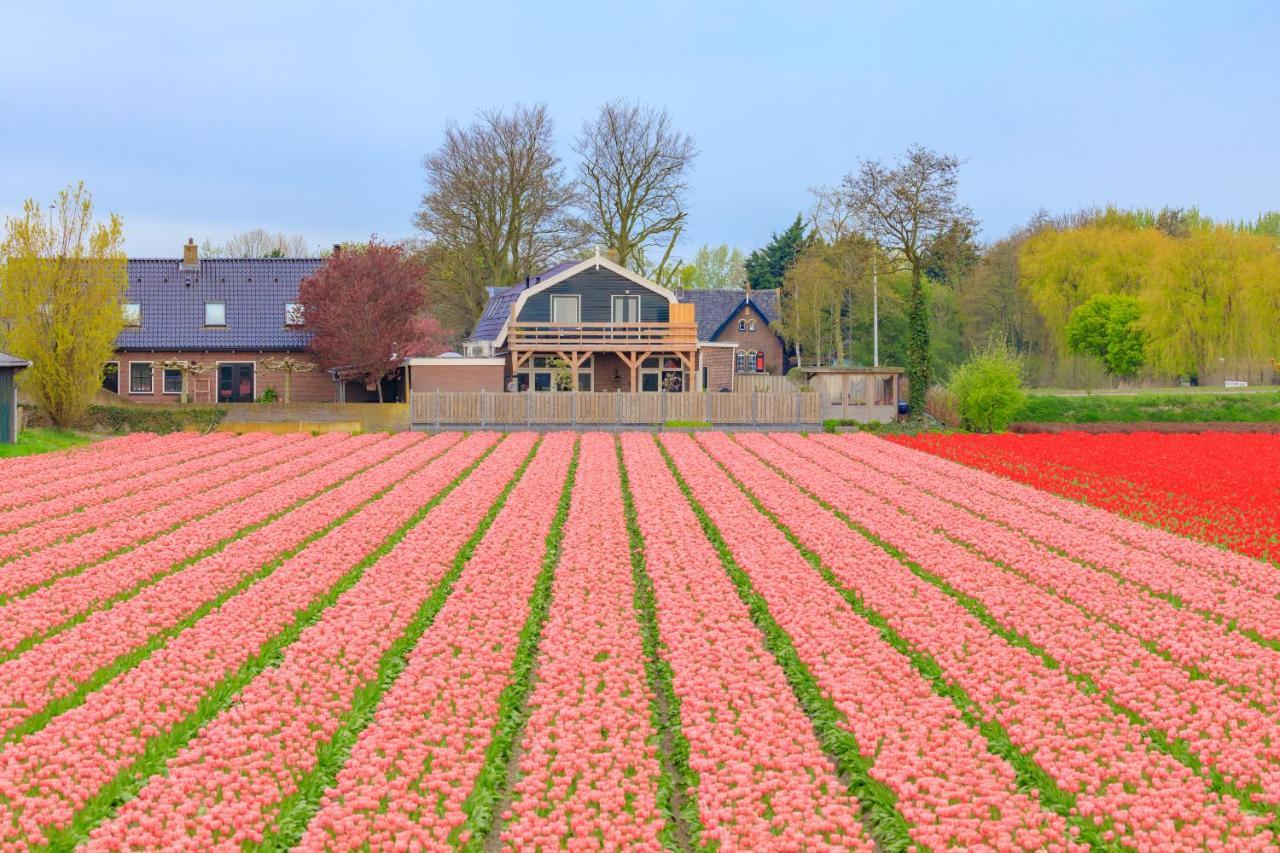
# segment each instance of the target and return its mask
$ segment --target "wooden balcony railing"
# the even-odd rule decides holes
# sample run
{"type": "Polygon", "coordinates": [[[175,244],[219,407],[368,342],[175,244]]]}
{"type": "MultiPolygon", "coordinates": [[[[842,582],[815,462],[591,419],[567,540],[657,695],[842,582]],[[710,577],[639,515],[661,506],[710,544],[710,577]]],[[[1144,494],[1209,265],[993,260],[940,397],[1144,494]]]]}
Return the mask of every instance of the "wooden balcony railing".
{"type": "Polygon", "coordinates": [[[687,322],[616,323],[583,323],[571,324],[544,322],[527,322],[511,325],[509,333],[509,346],[512,350],[549,349],[588,351],[593,350],[631,351],[693,349],[697,344],[697,323],[687,322]]]}

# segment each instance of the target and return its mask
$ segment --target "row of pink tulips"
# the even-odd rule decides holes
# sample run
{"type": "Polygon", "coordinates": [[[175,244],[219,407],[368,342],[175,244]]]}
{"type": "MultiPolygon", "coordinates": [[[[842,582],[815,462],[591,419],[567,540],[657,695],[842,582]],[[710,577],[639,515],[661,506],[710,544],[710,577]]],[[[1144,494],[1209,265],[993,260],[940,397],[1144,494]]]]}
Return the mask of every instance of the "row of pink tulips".
{"type": "MultiPolygon", "coordinates": [[[[108,440],[54,456],[40,455],[0,461],[12,463],[0,483],[0,511],[69,494],[124,479],[146,475],[158,464],[165,465],[190,455],[192,435],[176,433],[164,436],[141,434],[108,440]]],[[[197,439],[197,446],[208,449],[230,443],[234,436],[215,434],[197,439]]]]}
{"type": "MultiPolygon", "coordinates": [[[[76,815],[102,787],[139,758],[151,740],[198,711],[205,694],[247,662],[272,639],[295,622],[298,612],[321,598],[370,553],[413,516],[421,506],[475,462],[496,440],[490,433],[470,437],[280,565],[276,570],[168,642],[165,646],[32,734],[0,751],[0,842],[22,847],[40,839],[42,834],[68,827],[76,815]]],[[[406,452],[400,461],[411,470],[436,456],[436,447],[423,440],[406,452]]]]}
{"type": "Polygon", "coordinates": [[[186,456],[155,462],[147,473],[138,477],[119,479],[91,489],[79,490],[44,501],[32,502],[0,513],[0,543],[8,542],[17,534],[28,532],[33,523],[58,534],[48,541],[76,534],[114,519],[174,500],[170,487],[177,481],[199,477],[228,464],[260,457],[259,467],[270,464],[270,454],[288,444],[304,444],[306,435],[278,436],[263,433],[257,441],[220,443],[208,449],[194,448],[186,456]],[[148,495],[156,495],[152,504],[145,503],[148,495]]]}
{"type": "MultiPolygon", "coordinates": [[[[1116,542],[1175,561],[1200,574],[1270,596],[1274,589],[1274,567],[1264,562],[1199,540],[1171,534],[1165,531],[1077,501],[1062,499],[1048,492],[929,454],[920,454],[896,445],[879,453],[883,459],[908,459],[930,473],[933,482],[961,482],[986,492],[1006,502],[1037,510],[1063,520],[1073,527],[1095,534],[1095,540],[1116,542]]],[[[838,441],[853,441],[851,435],[838,441]]]]}
{"type": "MultiPolygon", "coordinates": [[[[913,840],[929,848],[982,847],[1017,849],[1064,849],[1071,846],[1064,819],[1041,808],[1034,798],[1019,792],[1012,767],[988,751],[986,739],[965,723],[955,705],[934,693],[906,659],[886,643],[875,628],[851,612],[849,606],[689,437],[668,435],[662,438],[694,495],[722,533],[735,560],[767,603],[776,622],[792,637],[798,655],[843,714],[865,757],[874,760],[869,773],[899,795],[898,807],[910,825],[913,840]]],[[[793,504],[811,515],[817,507],[792,497],[793,504]]]]}
{"type": "MultiPolygon", "coordinates": [[[[120,521],[150,514],[150,518],[158,518],[157,510],[178,501],[183,501],[306,454],[307,444],[299,438],[274,437],[239,449],[234,445],[213,454],[212,464],[201,464],[201,470],[190,470],[185,463],[168,466],[158,473],[164,474],[164,482],[118,499],[94,505],[88,511],[59,515],[60,507],[52,507],[53,515],[33,524],[0,535],[0,562],[21,554],[29,554],[41,548],[120,521]]],[[[57,502],[51,501],[27,508],[33,512],[57,502]]]]}
{"type": "Polygon", "coordinates": [[[782,670],[768,650],[689,505],[676,497],[681,493],[651,437],[629,434],[622,441],[638,523],[643,535],[647,572],[652,581],[663,657],[673,670],[673,687],[680,701],[682,730],[690,746],[689,764],[699,778],[696,795],[704,829],[702,841],[730,849],[764,849],[777,846],[811,849],[872,849],[858,818],[857,803],[835,773],[782,670]]]}
{"type": "Polygon", "coordinates": [[[291,473],[297,473],[300,481],[279,482],[281,471],[277,469],[253,475],[228,487],[222,507],[205,516],[80,570],[59,576],[0,605],[0,655],[9,654],[17,645],[134,590],[136,586],[171,571],[185,560],[237,533],[240,528],[287,509],[291,504],[334,483],[327,474],[331,466],[343,463],[349,452],[364,443],[328,442],[316,446],[312,455],[286,463],[291,473]]]}
{"type": "Polygon", "coordinates": [[[92,832],[88,849],[173,849],[180,846],[210,847],[262,842],[282,801],[297,792],[297,782],[316,765],[316,747],[332,739],[359,690],[378,676],[380,660],[448,572],[455,555],[534,445],[532,434],[508,438],[463,483],[440,503],[388,553],[376,562],[287,649],[280,664],[265,671],[241,692],[234,706],[213,720],[109,822],[92,832]]]}
{"type": "MultiPolygon", "coordinates": [[[[6,563],[0,573],[0,596],[8,598],[29,593],[33,588],[92,565],[117,553],[136,549],[138,545],[161,539],[180,530],[182,524],[241,500],[279,480],[279,471],[268,471],[251,474],[243,480],[223,484],[203,493],[195,493],[175,505],[159,508],[106,524],[78,537],[37,550],[6,563]]],[[[305,455],[307,445],[299,445],[295,453],[305,455]]]]}
{"type": "MultiPolygon", "coordinates": [[[[705,442],[706,447],[828,565],[842,584],[858,593],[868,607],[880,613],[910,645],[936,659],[945,678],[963,689],[986,717],[1002,724],[1014,744],[1034,759],[1061,789],[1075,795],[1078,814],[1098,827],[1104,840],[1146,848],[1165,844],[1264,849],[1273,841],[1262,817],[1244,814],[1237,802],[1212,792],[1190,769],[1148,745],[1141,730],[1112,710],[1097,696],[1080,692],[1060,669],[1048,669],[1034,655],[994,634],[950,596],[916,576],[896,560],[829,513],[820,511],[792,484],[744,450],[744,446],[764,452],[793,478],[829,501],[849,491],[849,485],[825,466],[811,463],[763,436],[746,436],[740,444],[723,437],[705,442]]],[[[877,537],[902,546],[918,533],[899,512],[899,518],[858,519],[877,537]]]]}
{"type": "MultiPolygon", "coordinates": [[[[348,760],[309,825],[301,846],[305,850],[424,849],[447,847],[466,821],[463,805],[481,770],[499,712],[499,696],[512,680],[511,667],[544,555],[543,546],[566,478],[574,440],[571,434],[554,434],[545,438],[535,457],[459,576],[452,594],[409,655],[405,669],[381,701],[371,724],[359,737],[348,760]]],[[[474,522],[477,512],[461,513],[474,522]]]]}
{"type": "MultiPolygon", "coordinates": [[[[1193,679],[1184,669],[1151,652],[1131,636],[1090,615],[947,539],[948,535],[980,543],[987,534],[968,530],[963,519],[953,523],[911,510],[916,520],[897,544],[907,555],[960,591],[980,601],[1004,627],[1023,636],[1063,664],[1069,672],[1089,676],[1098,687],[1163,731],[1172,740],[1183,740],[1201,760],[1241,788],[1257,787],[1261,800],[1280,804],[1280,730],[1267,716],[1207,679],[1193,679]],[[934,529],[940,525],[946,528],[946,537],[934,529]]],[[[905,522],[900,513],[910,508],[907,502],[881,502],[860,497],[859,491],[872,491],[873,478],[861,470],[841,471],[847,490],[828,499],[875,529],[905,522]]],[[[817,464],[825,457],[811,443],[782,441],[817,464]]],[[[962,485],[949,491],[957,500],[964,497],[962,485]]]]}
{"type": "MultiPolygon", "coordinates": [[[[395,453],[417,442],[408,436],[385,442],[362,436],[327,449],[340,457],[319,469],[280,486],[279,507],[287,507],[300,495],[309,495],[366,468],[370,469],[195,563],[141,590],[138,594],[103,611],[92,613],[82,622],[42,642],[17,657],[0,664],[0,730],[5,730],[43,709],[51,701],[71,691],[98,670],[186,618],[197,609],[230,590],[280,553],[286,552],[411,472],[395,453]]],[[[271,494],[254,497],[250,509],[265,510],[271,494]]],[[[104,587],[118,583],[121,579],[113,571],[98,579],[104,587]]],[[[441,451],[451,443],[444,438],[423,448],[441,451]]],[[[135,563],[117,568],[122,575],[135,563]]],[[[28,604],[35,596],[10,607],[28,604]]]]}
{"type": "Polygon", "coordinates": [[[656,806],[658,768],[650,710],[652,695],[646,679],[643,647],[633,601],[629,541],[623,508],[615,443],[611,436],[595,433],[583,435],[570,512],[565,528],[562,551],[553,586],[551,611],[541,638],[534,690],[529,698],[531,710],[521,743],[519,773],[501,837],[503,846],[520,850],[601,849],[661,850],[657,835],[663,825],[656,806]]]}
{"type": "MultiPolygon", "coordinates": [[[[1198,669],[1250,695],[1273,712],[1280,710],[1280,651],[1255,642],[1230,627],[1151,596],[1108,573],[1091,570],[1028,539],[1015,530],[978,517],[955,505],[866,467],[851,479],[878,499],[891,502],[951,536],[964,541],[990,559],[997,560],[1042,589],[1049,590],[1144,642],[1150,643],[1189,669],[1198,669]]],[[[779,440],[813,454],[822,455],[796,436],[779,440]]],[[[1143,563],[1141,552],[1133,552],[1126,561],[1133,567],[1143,563]]],[[[960,487],[952,487],[948,493],[963,497],[960,487]]]]}

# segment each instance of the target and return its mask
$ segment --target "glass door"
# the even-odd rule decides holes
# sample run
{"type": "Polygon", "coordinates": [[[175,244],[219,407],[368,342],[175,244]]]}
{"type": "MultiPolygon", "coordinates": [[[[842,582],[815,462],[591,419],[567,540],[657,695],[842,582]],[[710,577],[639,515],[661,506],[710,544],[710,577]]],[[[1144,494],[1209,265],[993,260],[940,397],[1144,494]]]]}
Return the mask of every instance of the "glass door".
{"type": "Polygon", "coordinates": [[[253,402],[254,398],[253,388],[254,380],[253,372],[254,368],[252,363],[219,364],[218,373],[218,401],[224,403],[253,402]]]}

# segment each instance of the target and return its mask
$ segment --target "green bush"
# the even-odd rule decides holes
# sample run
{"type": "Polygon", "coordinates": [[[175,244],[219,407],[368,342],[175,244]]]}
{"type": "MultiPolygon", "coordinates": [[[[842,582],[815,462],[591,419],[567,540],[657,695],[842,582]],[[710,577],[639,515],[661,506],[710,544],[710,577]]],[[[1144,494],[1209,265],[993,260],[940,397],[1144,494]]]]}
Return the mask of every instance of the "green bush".
{"type": "Polygon", "coordinates": [[[970,359],[953,370],[947,387],[952,396],[963,427],[970,430],[985,432],[1003,431],[1027,398],[1022,388],[1022,366],[1020,358],[1003,344],[989,346],[975,353],[970,359]]]}
{"type": "Polygon", "coordinates": [[[90,406],[83,423],[92,428],[101,428],[114,432],[142,432],[167,433],[186,430],[205,432],[212,431],[222,420],[226,413],[226,409],[214,407],[181,408],[164,406],[111,406],[94,404],[90,406]]]}

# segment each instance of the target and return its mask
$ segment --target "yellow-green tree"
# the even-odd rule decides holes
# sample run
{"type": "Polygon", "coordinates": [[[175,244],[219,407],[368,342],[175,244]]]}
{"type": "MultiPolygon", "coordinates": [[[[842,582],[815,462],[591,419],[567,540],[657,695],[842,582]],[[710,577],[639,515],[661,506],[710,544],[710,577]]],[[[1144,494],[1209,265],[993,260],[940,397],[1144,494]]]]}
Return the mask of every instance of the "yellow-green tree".
{"type": "Polygon", "coordinates": [[[128,284],[121,217],[112,213],[106,222],[94,222],[92,197],[82,182],[60,191],[47,217],[38,201],[27,199],[20,216],[6,218],[4,241],[0,245],[0,339],[4,350],[31,361],[33,365],[19,376],[22,386],[55,425],[71,426],[85,411],[100,383],[103,364],[112,356],[115,338],[123,327],[122,303],[128,284]]]}

